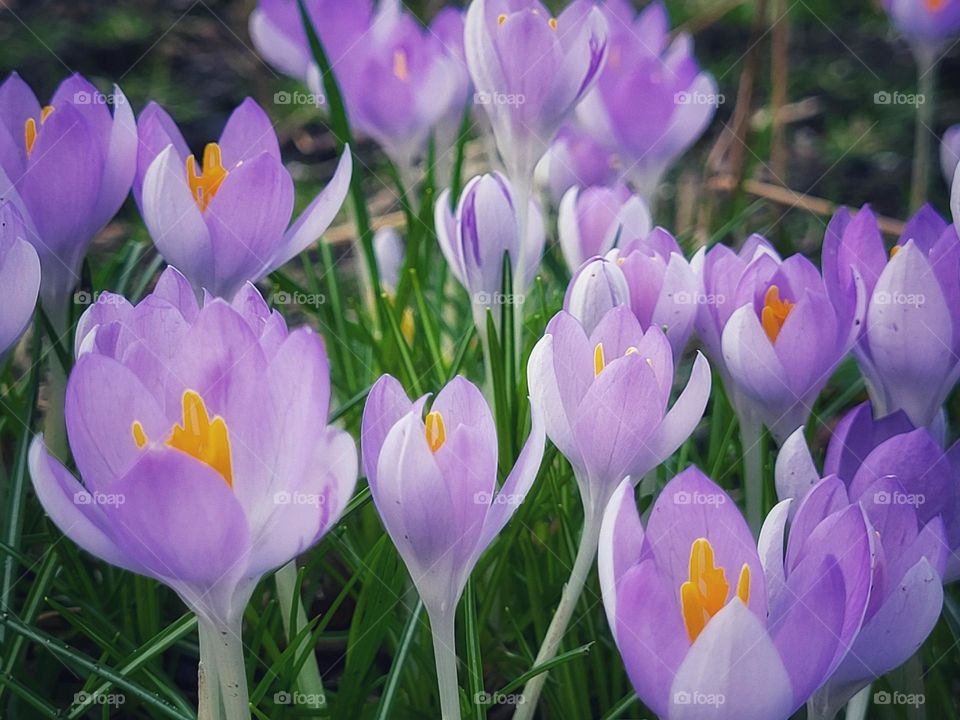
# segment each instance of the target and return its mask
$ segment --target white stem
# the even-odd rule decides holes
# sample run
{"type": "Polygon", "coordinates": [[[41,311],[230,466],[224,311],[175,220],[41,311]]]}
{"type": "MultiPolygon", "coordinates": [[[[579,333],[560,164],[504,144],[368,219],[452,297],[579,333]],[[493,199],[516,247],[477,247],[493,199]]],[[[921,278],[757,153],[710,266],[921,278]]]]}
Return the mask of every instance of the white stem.
{"type": "MultiPolygon", "coordinates": [[[[292,560],[277,571],[275,575],[277,594],[285,634],[289,643],[293,642],[296,636],[307,624],[307,615],[301,597],[295,597],[297,573],[296,562],[292,560]],[[291,633],[291,611],[294,601],[296,602],[296,611],[295,631],[291,633]]],[[[324,696],[324,689],[315,654],[310,641],[310,637],[306,636],[301,641],[296,655],[307,654],[306,659],[297,676],[297,685],[299,690],[306,697],[314,700],[317,707],[324,696]]]]}
{"type": "MultiPolygon", "coordinates": [[[[64,463],[67,459],[69,450],[64,416],[67,375],[53,346],[47,345],[47,354],[48,370],[46,382],[46,407],[44,421],[44,442],[49,451],[64,463]]],[[[63,303],[56,307],[48,306],[44,307],[56,336],[63,345],[69,340],[69,304],[63,303]]],[[[72,348],[67,347],[68,352],[72,352],[72,348]]]]}
{"type": "Polygon", "coordinates": [[[442,720],[460,720],[460,710],[459,689],[457,673],[457,658],[455,646],[455,604],[445,610],[427,607],[430,622],[435,658],[440,699],[442,720]]]}
{"type": "MultiPolygon", "coordinates": [[[[603,512],[606,504],[601,502],[585,509],[586,516],[578,550],[570,576],[533,665],[537,667],[553,659],[556,655],[583,590],[597,551],[603,512]]],[[[543,671],[528,681],[522,692],[523,701],[518,705],[514,715],[514,720],[529,720],[533,715],[548,674],[543,671]]]]}
{"type": "Polygon", "coordinates": [[[198,711],[198,719],[207,720],[250,720],[249,700],[241,634],[240,620],[227,624],[198,617],[200,644],[200,679],[203,685],[200,697],[201,705],[198,711]]]}

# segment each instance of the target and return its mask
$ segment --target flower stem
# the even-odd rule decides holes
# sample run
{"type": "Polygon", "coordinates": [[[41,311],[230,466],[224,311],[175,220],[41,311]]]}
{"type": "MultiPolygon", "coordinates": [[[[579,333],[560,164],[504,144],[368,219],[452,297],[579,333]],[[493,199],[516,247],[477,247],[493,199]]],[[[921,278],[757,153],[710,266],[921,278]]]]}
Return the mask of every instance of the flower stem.
{"type": "MultiPolygon", "coordinates": [[[[572,571],[533,665],[537,667],[553,659],[556,655],[593,565],[599,541],[600,529],[605,503],[597,503],[592,507],[585,507],[586,515],[579,546],[572,571]]],[[[548,673],[542,672],[531,678],[523,689],[522,700],[514,714],[514,720],[528,720],[533,716],[548,673]]]]}
{"type": "Polygon", "coordinates": [[[759,530],[763,515],[763,468],[764,450],[762,444],[762,425],[757,418],[750,413],[740,413],[740,429],[743,454],[743,480],[745,492],[746,510],[746,515],[749,525],[755,532],[759,530]]]}
{"type": "MultiPolygon", "coordinates": [[[[292,644],[297,634],[307,625],[307,617],[302,598],[298,595],[294,597],[297,590],[297,574],[296,561],[292,560],[274,573],[283,626],[288,642],[292,644]],[[295,602],[295,618],[291,618],[291,612],[295,602]]],[[[306,654],[306,658],[297,676],[297,687],[306,698],[316,699],[317,704],[324,695],[324,689],[315,654],[311,645],[310,636],[302,638],[297,655],[306,654]]]]}
{"type": "MultiPolygon", "coordinates": [[[[65,424],[65,399],[67,380],[67,374],[54,347],[47,343],[48,368],[45,386],[44,443],[49,451],[62,462],[66,462],[69,450],[65,424]]],[[[45,307],[52,328],[57,338],[57,342],[63,342],[69,333],[69,305],[64,302],[45,307]]]]}
{"type": "Polygon", "coordinates": [[[200,666],[199,670],[200,692],[199,720],[250,720],[249,699],[241,636],[240,620],[226,624],[198,616],[200,644],[200,666]]]}
{"type": "Polygon", "coordinates": [[[455,646],[455,605],[444,610],[428,607],[435,658],[440,699],[442,720],[460,720],[460,711],[459,688],[457,674],[457,658],[455,646]]]}
{"type": "Polygon", "coordinates": [[[916,116],[910,204],[911,211],[916,212],[925,201],[928,191],[932,127],[935,105],[936,75],[937,61],[933,53],[922,51],[916,52],[918,76],[918,100],[916,116]]]}

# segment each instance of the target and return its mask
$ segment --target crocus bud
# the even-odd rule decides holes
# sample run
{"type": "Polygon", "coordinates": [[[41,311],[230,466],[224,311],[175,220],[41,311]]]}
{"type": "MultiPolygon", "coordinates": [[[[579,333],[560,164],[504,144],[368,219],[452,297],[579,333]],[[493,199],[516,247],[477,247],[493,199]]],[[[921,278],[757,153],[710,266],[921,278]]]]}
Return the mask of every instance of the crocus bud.
{"type": "Polygon", "coordinates": [[[41,282],[40,262],[37,252],[27,239],[27,231],[20,213],[11,202],[0,204],[0,305],[4,309],[0,313],[0,363],[27,328],[33,315],[41,282]]]}
{"type": "Polygon", "coordinates": [[[63,80],[47,105],[41,108],[31,88],[14,72],[0,86],[0,125],[4,126],[7,142],[0,151],[0,170],[11,186],[3,189],[4,197],[16,205],[27,231],[25,239],[35,246],[42,267],[41,300],[56,327],[66,326],[69,297],[79,280],[82,261],[94,236],[114,216],[129,192],[136,162],[137,131],[132,110],[121,90],[115,86],[109,100],[79,74],[63,80]]]}
{"type": "Polygon", "coordinates": [[[614,307],[629,304],[629,288],[624,274],[615,262],[599,256],[589,260],[576,272],[567,289],[564,301],[564,310],[576,319],[587,333],[592,333],[605,314],[614,307]]]}
{"type": "Polygon", "coordinates": [[[515,2],[509,0],[474,0],[468,9],[465,30],[465,44],[468,67],[476,90],[476,101],[484,107],[490,119],[499,152],[511,181],[530,184],[535,165],[562,124],[596,79],[605,62],[607,24],[600,11],[589,1],[575,0],[555,19],[538,0],[515,2]]]}
{"type": "Polygon", "coordinates": [[[379,229],[375,234],[373,241],[381,283],[385,291],[391,294],[395,293],[399,283],[400,275],[404,262],[405,254],[405,243],[395,228],[390,226],[379,229]]]}
{"type": "Polygon", "coordinates": [[[631,194],[624,185],[610,187],[592,187],[584,189],[573,187],[565,194],[559,206],[558,231],[561,248],[569,269],[572,273],[591,257],[608,253],[619,242],[621,246],[631,241],[645,237],[652,229],[652,220],[646,203],[638,197],[631,194]]]}
{"type": "Polygon", "coordinates": [[[232,113],[218,142],[207,144],[201,158],[187,154],[186,145],[172,120],[158,106],[140,118],[141,131],[151,142],[141,147],[138,162],[138,192],[144,221],[157,248],[169,264],[179,269],[198,290],[203,289],[230,300],[246,282],[256,282],[297,255],[318,239],[337,215],[348,191],[352,169],[351,155],[347,147],[329,184],[291,225],[293,180],[281,161],[278,141],[271,120],[255,101],[248,98],[232,113]]]}
{"type": "Polygon", "coordinates": [[[538,163],[536,169],[536,183],[547,190],[553,203],[559,204],[565,193],[572,187],[606,186],[615,182],[617,174],[617,158],[588,134],[573,125],[566,125],[559,130],[551,146],[538,163]]]}

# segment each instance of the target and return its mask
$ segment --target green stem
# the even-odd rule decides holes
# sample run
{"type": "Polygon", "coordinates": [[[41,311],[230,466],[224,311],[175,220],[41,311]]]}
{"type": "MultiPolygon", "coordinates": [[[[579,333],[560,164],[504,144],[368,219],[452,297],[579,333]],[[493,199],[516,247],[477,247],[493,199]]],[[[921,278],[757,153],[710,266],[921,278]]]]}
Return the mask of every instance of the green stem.
{"type": "Polygon", "coordinates": [[[198,720],[250,720],[249,698],[241,637],[241,620],[226,624],[198,617],[200,648],[200,704],[198,708],[198,720]]]}
{"type": "Polygon", "coordinates": [[[926,200],[928,192],[932,128],[935,106],[936,76],[937,61],[935,55],[928,52],[916,51],[918,75],[918,101],[916,117],[910,205],[912,211],[916,213],[926,200]]]}
{"type": "MultiPolygon", "coordinates": [[[[69,452],[64,416],[67,375],[51,340],[45,351],[48,357],[48,369],[46,381],[46,408],[44,418],[44,442],[48,450],[62,462],[66,462],[69,452]]],[[[63,343],[65,338],[69,333],[69,306],[65,302],[62,307],[46,308],[52,329],[56,336],[56,343],[63,343]]]]}
{"type": "Polygon", "coordinates": [[[428,607],[435,658],[441,707],[441,720],[460,720],[459,686],[457,676],[457,657],[455,647],[455,605],[444,610],[428,607]]]}
{"type": "MultiPolygon", "coordinates": [[[[288,643],[292,643],[298,634],[307,624],[307,614],[297,587],[297,569],[295,560],[292,560],[275,572],[275,579],[282,622],[288,643]],[[291,612],[295,605],[296,619],[292,622],[291,612]]],[[[324,688],[315,654],[312,649],[310,636],[308,635],[301,639],[301,645],[294,654],[298,657],[306,653],[306,658],[297,676],[297,686],[301,693],[308,698],[314,699],[318,706],[324,695],[324,688]]]]}
{"type": "Polygon", "coordinates": [[[763,427],[759,420],[751,413],[740,413],[740,422],[741,442],[743,454],[743,482],[745,494],[746,514],[749,525],[755,532],[759,530],[763,515],[763,456],[762,437],[763,427]]]}

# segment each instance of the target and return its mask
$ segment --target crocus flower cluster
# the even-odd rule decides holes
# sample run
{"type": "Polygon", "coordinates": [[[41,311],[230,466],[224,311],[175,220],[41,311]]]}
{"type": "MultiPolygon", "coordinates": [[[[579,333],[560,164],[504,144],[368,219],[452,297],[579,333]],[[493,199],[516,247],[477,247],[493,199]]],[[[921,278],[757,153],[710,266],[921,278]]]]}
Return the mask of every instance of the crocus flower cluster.
{"type": "Polygon", "coordinates": [[[19,212],[13,204],[5,203],[0,206],[0,305],[3,309],[0,315],[0,363],[29,325],[37,301],[41,280],[39,257],[35,249],[27,240],[27,231],[19,212]]]}

